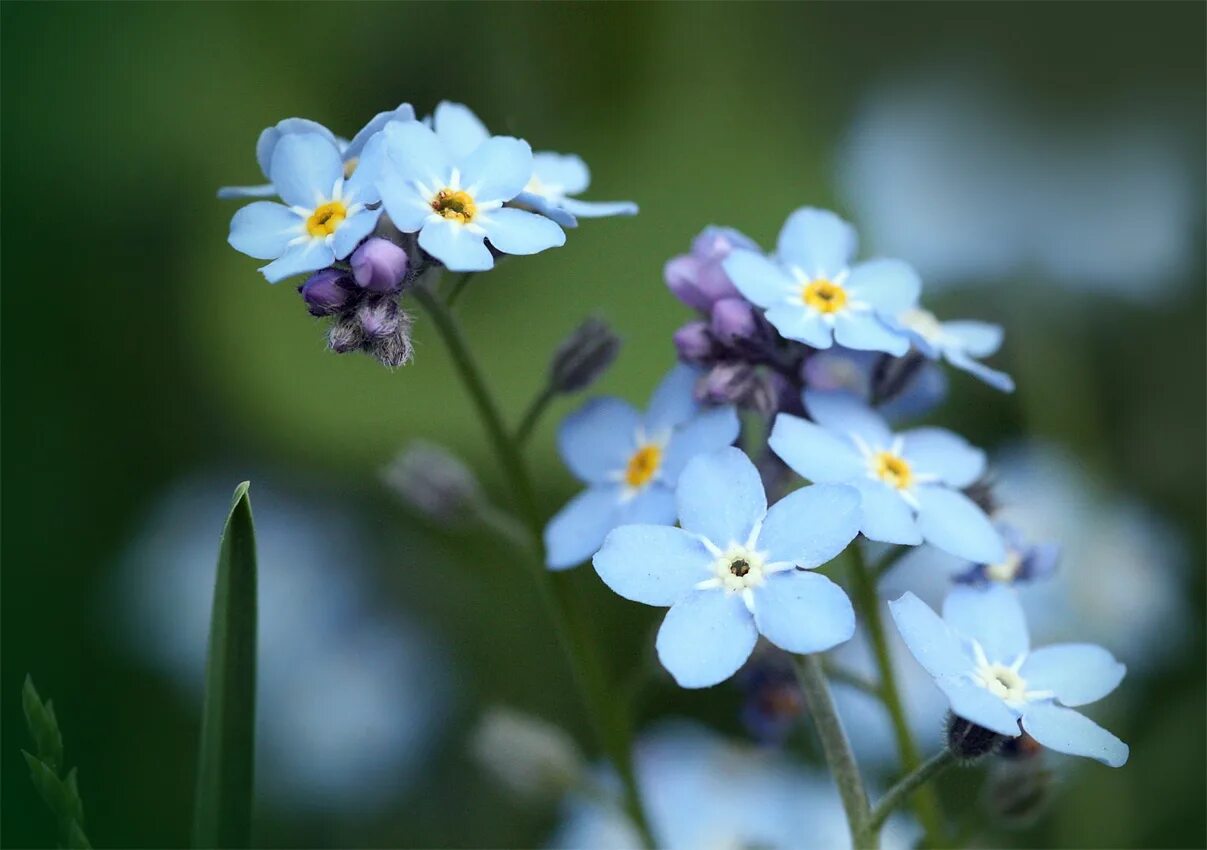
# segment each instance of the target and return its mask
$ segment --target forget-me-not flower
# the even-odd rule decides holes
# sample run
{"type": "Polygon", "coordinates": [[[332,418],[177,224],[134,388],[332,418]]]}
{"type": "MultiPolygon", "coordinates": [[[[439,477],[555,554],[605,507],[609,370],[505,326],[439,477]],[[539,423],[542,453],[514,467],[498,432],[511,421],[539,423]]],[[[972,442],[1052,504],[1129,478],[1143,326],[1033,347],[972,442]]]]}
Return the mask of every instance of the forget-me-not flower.
{"type": "Polygon", "coordinates": [[[1014,382],[1008,374],[984,365],[979,360],[997,352],[1001,345],[1003,334],[1001,327],[988,323],[970,320],[941,322],[929,311],[914,306],[897,315],[897,323],[911,335],[918,350],[932,360],[942,359],[953,366],[978,378],[990,386],[1005,392],[1014,391],[1014,382]]]}
{"type": "Polygon", "coordinates": [[[619,595],[644,604],[670,607],[657,636],[656,649],[663,665],[683,688],[711,687],[733,675],[748,659],[760,634],[784,650],[797,653],[818,653],[850,639],[855,629],[854,609],[843,590],[823,575],[809,571],[833,559],[854,539],[859,527],[859,495],[853,488],[839,485],[812,485],[793,492],[768,509],[763,483],[753,463],[741,450],[732,447],[694,458],[682,472],[676,492],[680,528],[661,525],[627,525],[611,531],[593,562],[598,575],[619,595]]]}
{"type": "Polygon", "coordinates": [[[880,415],[850,393],[805,391],[804,404],[813,422],[785,413],[778,414],[769,441],[770,448],[796,472],[815,483],[847,483],[858,489],[862,497],[861,532],[870,539],[890,543],[915,545],[923,541],[975,562],[996,563],[1006,557],[1002,539],[983,510],[959,490],[974,483],[985,470],[985,454],[949,431],[932,427],[913,429],[894,435],[880,415]]]}
{"type": "Polygon", "coordinates": [[[945,372],[936,364],[928,361],[912,362],[911,355],[901,358],[887,357],[881,352],[859,351],[834,346],[829,349],[813,353],[802,363],[801,372],[806,388],[821,391],[847,391],[871,403],[891,423],[922,417],[939,405],[947,397],[948,381],[945,372]]]}
{"type": "Polygon", "coordinates": [[[1045,747],[1064,753],[1093,758],[1115,768],[1128,761],[1128,745],[1072,708],[1097,701],[1115,690],[1125,674],[1125,667],[1106,650],[1093,644],[1057,644],[1032,651],[1025,616],[1013,590],[996,584],[986,589],[956,587],[944,601],[942,618],[910,592],[890,604],[891,613],[909,649],[947,697],[954,715],[1004,736],[1017,737],[1024,731],[1045,747]]]}
{"type": "MultiPolygon", "coordinates": [[[[260,270],[272,284],[291,275],[318,270],[347,257],[374,228],[380,215],[380,207],[371,208],[380,199],[373,181],[375,168],[358,168],[346,179],[343,159],[334,140],[320,133],[289,133],[278,139],[273,147],[269,170],[275,191],[285,203],[258,200],[238,210],[231,223],[228,242],[239,251],[256,258],[274,260],[260,270]]],[[[373,136],[363,154],[365,160],[380,156],[381,136],[373,136]]]]}
{"type": "Polygon", "coordinates": [[[652,394],[647,411],[643,416],[619,398],[605,397],[589,401],[562,423],[557,439],[561,455],[574,474],[589,486],[572,500],[549,522],[544,535],[548,567],[561,570],[584,562],[598,550],[608,532],[620,525],[636,523],[671,524],[675,518],[674,488],[683,466],[695,455],[731,445],[739,433],[739,420],[733,407],[702,408],[694,399],[693,389],[699,373],[690,367],[680,365],[671,370],[652,394]]]}
{"type": "Polygon", "coordinates": [[[724,261],[724,268],[743,296],[764,309],[767,320],[786,338],[824,349],[836,343],[852,349],[882,351],[903,356],[909,348],[909,339],[889,324],[891,319],[915,304],[921,289],[920,278],[910,266],[899,260],[875,259],[852,266],[858,239],[852,226],[832,212],[806,207],[791,213],[780,233],[773,260],[756,251],[736,250],[724,261]]]}
{"type": "Polygon", "coordinates": [[[954,577],[957,583],[981,585],[994,582],[1008,585],[1045,579],[1055,572],[1060,556],[1061,546],[1054,542],[1032,543],[1014,526],[1000,522],[996,525],[1007,548],[1004,560],[989,564],[969,564],[965,570],[954,577]]]}

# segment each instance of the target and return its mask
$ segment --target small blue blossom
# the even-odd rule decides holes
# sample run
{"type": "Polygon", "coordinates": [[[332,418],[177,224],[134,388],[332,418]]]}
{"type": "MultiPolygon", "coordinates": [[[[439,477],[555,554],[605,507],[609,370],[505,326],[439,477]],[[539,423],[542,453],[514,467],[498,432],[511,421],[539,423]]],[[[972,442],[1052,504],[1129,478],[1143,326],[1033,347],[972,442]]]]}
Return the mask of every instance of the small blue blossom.
{"type": "Polygon", "coordinates": [[[725,271],[744,296],[765,310],[767,319],[783,337],[823,349],[837,343],[848,348],[904,355],[909,348],[909,338],[890,324],[892,318],[915,305],[922,286],[919,277],[909,265],[899,260],[877,259],[851,266],[858,241],[853,227],[832,212],[806,207],[791,213],[779,236],[776,254],[772,260],[752,250],[735,250],[724,262],[725,271]]]}
{"type": "Polygon", "coordinates": [[[890,604],[891,613],[907,646],[947,697],[954,715],[1004,736],[1016,738],[1024,731],[1045,747],[1064,753],[1093,758],[1115,768],[1123,765],[1129,756],[1127,744],[1071,708],[1095,702],[1112,692],[1122,680],[1126,668],[1105,649],[1092,644],[1057,644],[1031,651],[1027,624],[1016,594],[1009,588],[997,584],[986,589],[956,587],[944,601],[942,618],[910,592],[890,604]]]}
{"type": "MultiPolygon", "coordinates": [[[[275,191],[285,203],[258,201],[241,208],[232,219],[228,241],[235,249],[258,259],[274,260],[260,270],[272,284],[286,277],[323,268],[338,259],[345,259],[374,228],[380,215],[380,208],[372,208],[379,199],[373,180],[375,168],[357,168],[347,180],[338,146],[329,136],[319,133],[286,133],[273,146],[269,170],[275,191]]],[[[366,159],[380,156],[381,138],[374,137],[363,154],[366,159]]]]}
{"type": "Polygon", "coordinates": [[[985,454],[948,430],[920,427],[894,435],[879,414],[850,393],[805,391],[804,404],[813,422],[785,413],[778,414],[768,443],[774,452],[797,473],[816,483],[851,484],[862,496],[861,532],[868,538],[882,542],[915,545],[925,540],[940,548],[973,561],[996,564],[1006,556],[1002,540],[986,514],[959,490],[974,483],[985,470],[985,454]]]}
{"type": "Polygon", "coordinates": [[[733,407],[701,408],[694,399],[694,387],[699,373],[690,367],[676,366],[655,389],[644,417],[623,400],[608,397],[590,400],[562,423],[558,436],[559,449],[566,464],[589,487],[574,498],[549,522],[544,535],[548,567],[562,570],[586,561],[600,548],[607,533],[620,525],[637,523],[672,524],[675,518],[674,489],[682,468],[693,456],[731,445],[738,435],[739,421],[733,407]]]}
{"type": "Polygon", "coordinates": [[[595,569],[606,584],[621,596],[644,604],[670,607],[655,643],[661,663],[684,688],[708,687],[729,678],[747,661],[760,634],[782,649],[797,653],[821,653],[851,638],[855,628],[854,609],[843,590],[824,576],[810,571],[840,554],[859,531],[859,495],[853,488],[839,485],[814,485],[797,490],[768,509],[763,483],[753,463],[740,450],[731,447],[692,459],[680,476],[676,496],[680,528],[663,525],[628,525],[612,530],[594,559],[595,569]]]}
{"type": "Polygon", "coordinates": [[[971,374],[991,386],[1004,392],[1012,392],[1015,384],[1009,375],[984,365],[979,360],[997,352],[1002,342],[1003,332],[999,326],[977,321],[940,321],[929,311],[914,307],[904,311],[898,315],[897,322],[913,339],[916,348],[931,360],[942,359],[955,367],[971,374]]]}
{"type": "Polygon", "coordinates": [[[964,571],[954,576],[954,581],[961,584],[982,585],[997,583],[1011,585],[1045,579],[1054,573],[1060,558],[1061,546],[1055,543],[1031,543],[1016,527],[1003,523],[996,523],[1006,547],[1006,555],[1003,560],[990,564],[972,564],[964,571]]]}
{"type": "Polygon", "coordinates": [[[890,422],[898,422],[923,416],[933,410],[947,397],[948,383],[945,373],[936,364],[926,361],[916,363],[909,359],[914,355],[897,358],[878,352],[857,351],[835,346],[829,349],[813,353],[804,361],[801,372],[806,388],[820,391],[844,391],[852,393],[871,404],[890,422]]]}

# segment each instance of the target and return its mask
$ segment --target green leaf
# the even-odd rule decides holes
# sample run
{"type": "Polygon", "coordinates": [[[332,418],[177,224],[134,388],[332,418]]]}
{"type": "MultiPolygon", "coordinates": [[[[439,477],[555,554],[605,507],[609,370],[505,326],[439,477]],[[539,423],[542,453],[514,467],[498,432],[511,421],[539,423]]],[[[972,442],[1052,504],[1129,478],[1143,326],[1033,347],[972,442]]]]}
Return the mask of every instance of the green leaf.
{"type": "Polygon", "coordinates": [[[237,486],[220,543],[211,624],[193,827],[193,846],[199,848],[249,846],[253,799],[257,618],[257,575],[254,529],[248,491],[248,481],[237,486]]]}
{"type": "Polygon", "coordinates": [[[90,844],[83,830],[83,819],[82,804],[79,797],[74,769],[65,781],[60,779],[51,767],[40,759],[26,751],[22,750],[22,754],[30,770],[32,782],[46,805],[57,818],[60,834],[64,837],[66,845],[73,848],[89,848],[90,844]]]}
{"type": "Polygon", "coordinates": [[[63,743],[61,733],[50,701],[42,702],[30,676],[26,675],[22,695],[23,708],[30,734],[34,741],[38,758],[43,762],[55,773],[63,766],[63,743]]]}

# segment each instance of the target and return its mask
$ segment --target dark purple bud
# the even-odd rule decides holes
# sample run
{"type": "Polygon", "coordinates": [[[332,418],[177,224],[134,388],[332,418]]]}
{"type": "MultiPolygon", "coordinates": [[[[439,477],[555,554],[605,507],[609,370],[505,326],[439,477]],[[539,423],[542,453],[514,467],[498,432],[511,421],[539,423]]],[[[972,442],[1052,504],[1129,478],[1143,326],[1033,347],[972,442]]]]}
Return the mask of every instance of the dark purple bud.
{"type": "Polygon", "coordinates": [[[550,389],[565,394],[581,391],[593,383],[606,372],[619,352],[620,339],[608,324],[600,319],[592,317],[585,320],[559,345],[551,360],[549,380],[550,389]]]}
{"type": "Polygon", "coordinates": [[[732,347],[744,341],[750,341],[758,334],[760,327],[759,320],[753,305],[741,298],[724,298],[714,303],[711,313],[711,332],[721,344],[732,347]]]}
{"type": "Polygon", "coordinates": [[[387,337],[395,333],[399,327],[399,311],[397,303],[391,299],[383,298],[364,302],[357,311],[357,318],[366,337],[372,339],[378,339],[387,337]]]}
{"type": "Polygon", "coordinates": [[[947,746],[962,763],[970,764],[994,752],[1006,738],[1002,735],[965,719],[949,713],[946,732],[947,746]]]}
{"type": "Polygon", "coordinates": [[[387,239],[374,237],[365,241],[354,251],[349,260],[356,283],[363,288],[375,293],[388,294],[399,290],[408,268],[408,257],[405,250],[387,239]]]}
{"type": "Polygon", "coordinates": [[[326,316],[340,312],[351,306],[357,293],[355,284],[345,272],[331,267],[315,272],[298,288],[310,311],[313,316],[326,316]]]}
{"type": "Polygon", "coordinates": [[[706,322],[696,321],[684,325],[674,333],[673,340],[680,359],[685,363],[694,364],[701,364],[709,362],[716,356],[718,347],[706,322]]]}

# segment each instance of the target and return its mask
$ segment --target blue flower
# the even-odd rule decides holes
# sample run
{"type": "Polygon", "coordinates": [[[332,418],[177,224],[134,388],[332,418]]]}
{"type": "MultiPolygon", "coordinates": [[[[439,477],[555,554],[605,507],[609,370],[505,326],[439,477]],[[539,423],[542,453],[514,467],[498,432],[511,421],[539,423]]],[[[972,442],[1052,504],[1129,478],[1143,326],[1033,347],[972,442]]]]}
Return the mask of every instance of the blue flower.
{"type": "Polygon", "coordinates": [[[1057,644],[1032,651],[1024,613],[1013,591],[997,584],[984,590],[968,587],[955,588],[944,601],[942,619],[910,592],[890,604],[891,613],[907,646],[949,699],[953,714],[1004,736],[1019,737],[1021,728],[1042,745],[1059,752],[1093,758],[1115,768],[1123,765],[1128,759],[1128,745],[1071,708],[1095,702],[1115,690],[1126,670],[1107,650],[1092,644],[1057,644]]]}
{"type": "Polygon", "coordinates": [[[623,597],[649,605],[670,607],[657,636],[656,649],[663,665],[683,688],[711,687],[733,675],[748,659],[760,634],[780,648],[795,653],[818,653],[850,639],[855,629],[854,611],[844,591],[824,576],[810,571],[840,554],[859,531],[859,495],[852,487],[828,485],[805,486],[768,508],[763,484],[753,463],[736,447],[693,458],[681,474],[675,496],[681,528],[659,525],[627,525],[610,532],[594,560],[595,569],[606,584],[623,597]]]}
{"type": "Polygon", "coordinates": [[[824,349],[836,343],[852,349],[882,351],[897,355],[906,354],[910,340],[887,322],[916,303],[922,284],[912,268],[899,260],[876,259],[851,266],[858,241],[853,227],[831,212],[807,207],[792,212],[781,231],[774,260],[751,250],[736,250],[723,262],[726,272],[743,295],[766,311],[767,320],[786,338],[824,349]]]}
{"type": "Polygon", "coordinates": [[[915,355],[897,358],[879,352],[857,351],[835,346],[830,349],[813,353],[803,363],[801,374],[808,389],[823,391],[847,391],[872,404],[890,423],[922,417],[938,406],[947,395],[948,383],[946,374],[934,363],[914,360],[915,355]]]}
{"type": "Polygon", "coordinates": [[[805,391],[804,402],[813,422],[785,413],[778,414],[768,443],[774,452],[800,475],[816,483],[846,483],[858,488],[862,497],[861,532],[868,538],[882,542],[915,545],[925,540],[944,550],[976,562],[995,563],[1006,557],[1002,541],[986,514],[959,490],[974,483],[985,469],[985,454],[948,430],[920,427],[894,435],[880,415],[850,394],[805,391]]]}
{"type": "Polygon", "coordinates": [[[617,526],[634,523],[671,524],[675,519],[674,488],[681,470],[693,456],[731,445],[739,432],[739,421],[733,407],[701,409],[692,396],[698,373],[689,367],[677,366],[665,377],[651,397],[647,413],[643,416],[618,398],[598,398],[587,403],[563,422],[558,435],[560,453],[574,474],[590,486],[572,500],[549,523],[544,534],[548,567],[563,570],[589,559],[600,548],[607,533],[617,526]]]}
{"type": "Polygon", "coordinates": [[[1003,333],[999,326],[977,321],[953,321],[941,322],[930,312],[920,308],[912,307],[898,315],[897,322],[912,338],[919,351],[932,360],[943,359],[953,366],[975,376],[989,385],[1004,392],[1012,392],[1015,384],[1009,375],[984,365],[978,360],[996,353],[1001,345],[1003,333]]]}
{"type": "MultiPolygon", "coordinates": [[[[271,181],[271,163],[276,146],[283,137],[291,134],[316,133],[325,137],[339,149],[344,165],[344,177],[349,177],[356,168],[369,140],[390,121],[409,121],[415,118],[414,109],[408,104],[404,103],[393,110],[379,113],[358,132],[350,142],[336,136],[326,127],[309,119],[297,118],[284,119],[261,133],[256,146],[257,161],[265,177],[271,181]]],[[[277,192],[270,183],[256,186],[224,187],[218,190],[218,198],[271,197],[277,192]]]]}
{"type": "Polygon", "coordinates": [[[1018,528],[1004,523],[998,523],[997,527],[1006,546],[1005,559],[992,564],[972,564],[963,572],[955,576],[954,581],[963,584],[983,585],[993,582],[1009,585],[1048,578],[1055,572],[1060,556],[1061,546],[1055,543],[1030,543],[1018,528]]]}
{"type": "MultiPolygon", "coordinates": [[[[379,199],[373,183],[375,167],[357,168],[347,180],[339,148],[327,134],[306,132],[285,134],[273,145],[269,170],[275,191],[285,203],[258,201],[241,208],[232,219],[228,241],[234,248],[250,256],[274,261],[260,270],[273,283],[292,275],[318,270],[348,256],[374,228],[380,215],[380,208],[370,209],[379,199]]],[[[373,137],[362,155],[366,160],[380,156],[381,136],[373,137]]]]}
{"type": "Polygon", "coordinates": [[[390,122],[383,131],[386,156],[378,183],[384,207],[394,225],[402,232],[419,232],[418,245],[454,272],[491,270],[495,258],[483,240],[489,239],[493,248],[502,253],[527,255],[564,244],[565,234],[559,226],[543,216],[502,205],[516,197],[532,177],[533,165],[531,149],[525,141],[509,137],[491,137],[463,155],[464,145],[448,145],[441,136],[420,122],[390,122]]]}

